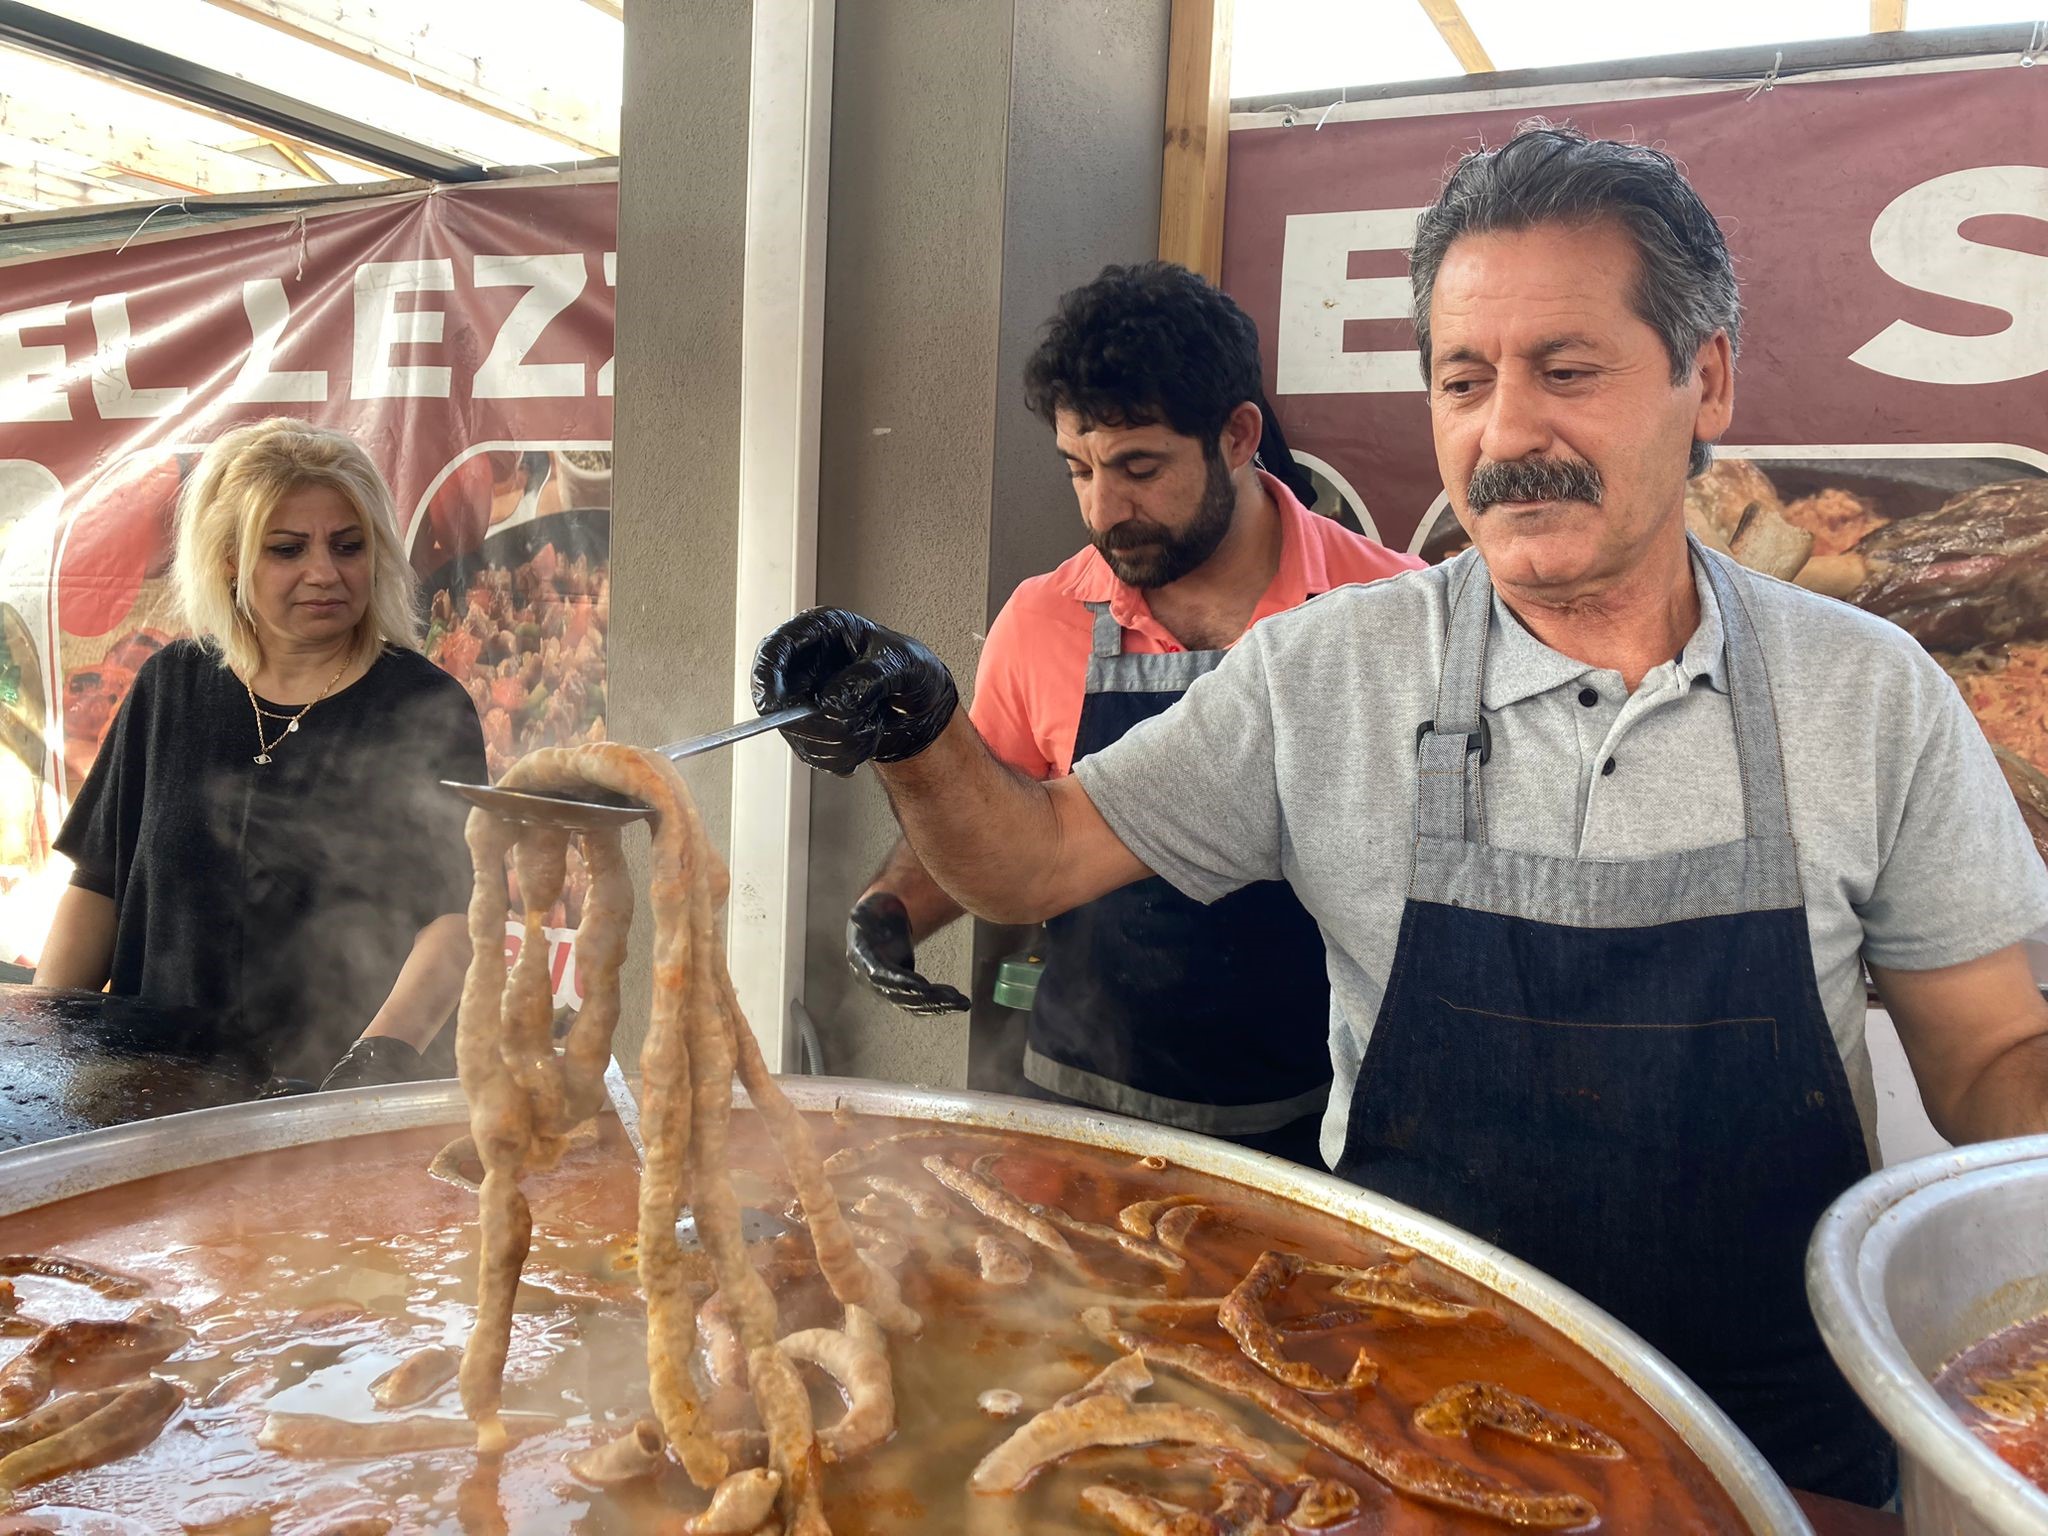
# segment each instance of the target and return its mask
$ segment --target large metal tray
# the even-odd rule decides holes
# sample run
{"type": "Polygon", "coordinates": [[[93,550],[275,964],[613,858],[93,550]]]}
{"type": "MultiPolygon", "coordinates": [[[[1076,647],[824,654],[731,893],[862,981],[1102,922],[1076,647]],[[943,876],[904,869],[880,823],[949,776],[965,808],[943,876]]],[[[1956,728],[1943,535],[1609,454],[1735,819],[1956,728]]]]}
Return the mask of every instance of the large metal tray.
{"type": "MultiPolygon", "coordinates": [[[[1811,1528],[1785,1487],[1746,1438],[1688,1379],[1632,1331],[1551,1278],[1463,1231],[1325,1173],[1201,1136],[1096,1112],[977,1092],[934,1090],[846,1079],[807,1077],[780,1080],[798,1108],[825,1112],[842,1103],[849,1111],[1042,1135],[1141,1156],[1160,1155],[1179,1165],[1269,1192],[1405,1244],[1484,1284],[1574,1341],[1666,1420],[1723,1487],[1754,1533],[1811,1536],[1811,1528]]],[[[436,1082],[367,1089],[204,1110],[57,1140],[0,1154],[0,1216],[116,1184],[243,1155],[359,1135],[466,1122],[466,1108],[457,1083],[436,1082]]]]}
{"type": "Polygon", "coordinates": [[[1832,1204],[1817,1227],[1808,1256],[1808,1292],[1823,1337],[1850,1383],[1900,1446],[1904,1510],[1909,1536],[2039,1536],[2048,1530],[2048,1494],[2036,1488],[1971,1434],[1931,1388],[1930,1379],[1956,1354],[2005,1326],[2048,1313],[2048,1135],[1959,1148],[1885,1170],[1859,1182],[1832,1204]]]}

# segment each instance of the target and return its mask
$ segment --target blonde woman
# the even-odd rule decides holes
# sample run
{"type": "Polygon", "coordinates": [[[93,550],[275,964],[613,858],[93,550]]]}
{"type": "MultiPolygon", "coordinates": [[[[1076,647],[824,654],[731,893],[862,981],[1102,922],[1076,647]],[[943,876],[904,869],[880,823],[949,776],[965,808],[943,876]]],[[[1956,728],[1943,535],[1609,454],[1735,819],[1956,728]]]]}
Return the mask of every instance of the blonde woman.
{"type": "Polygon", "coordinates": [[[487,777],[480,725],[466,690],[420,655],[415,578],[399,546],[390,493],[372,462],[350,438],[294,420],[276,419],[226,432],[206,451],[180,498],[174,581],[190,632],[142,666],[54,845],[76,864],[36,974],[39,985],[109,989],[160,1004],[200,1007],[227,1021],[256,1071],[307,1085],[346,1086],[410,1077],[456,1001],[469,953],[463,916],[470,882],[461,805],[435,781],[487,777]]]}

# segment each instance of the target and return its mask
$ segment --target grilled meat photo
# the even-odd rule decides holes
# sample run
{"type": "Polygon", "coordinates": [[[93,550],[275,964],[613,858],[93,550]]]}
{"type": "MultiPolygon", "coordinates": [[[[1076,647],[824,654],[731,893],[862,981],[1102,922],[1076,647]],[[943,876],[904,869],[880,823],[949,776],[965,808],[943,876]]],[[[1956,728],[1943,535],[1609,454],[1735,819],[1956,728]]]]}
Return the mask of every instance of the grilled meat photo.
{"type": "Polygon", "coordinates": [[[1957,495],[1936,511],[1893,521],[1866,536],[1853,552],[1864,562],[1862,580],[1849,597],[1855,605],[1894,621],[1934,652],[1961,652],[1980,646],[2048,636],[2048,479],[2023,479],[1987,485],[1957,495]]]}

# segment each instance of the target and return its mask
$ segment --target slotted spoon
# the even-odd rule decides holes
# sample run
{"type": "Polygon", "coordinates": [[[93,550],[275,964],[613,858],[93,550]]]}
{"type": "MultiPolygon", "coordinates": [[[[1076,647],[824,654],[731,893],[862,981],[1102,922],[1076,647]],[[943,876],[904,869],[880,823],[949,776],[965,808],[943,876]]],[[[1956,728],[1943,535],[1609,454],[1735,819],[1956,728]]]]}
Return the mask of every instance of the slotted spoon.
{"type": "MultiPolygon", "coordinates": [[[[507,790],[488,785],[442,779],[441,786],[504,819],[557,825],[577,830],[595,830],[622,827],[651,814],[649,806],[598,790],[585,793],[604,796],[596,799],[540,792],[507,790]]],[[[653,749],[675,762],[811,719],[816,711],[808,706],[791,706],[702,736],[653,749]]]]}

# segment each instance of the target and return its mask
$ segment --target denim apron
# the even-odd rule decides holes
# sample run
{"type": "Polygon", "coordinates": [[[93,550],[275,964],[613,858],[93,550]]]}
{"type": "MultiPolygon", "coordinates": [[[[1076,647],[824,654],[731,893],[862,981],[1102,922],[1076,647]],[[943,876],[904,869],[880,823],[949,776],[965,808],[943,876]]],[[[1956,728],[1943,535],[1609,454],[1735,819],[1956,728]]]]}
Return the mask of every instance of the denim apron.
{"type": "MultiPolygon", "coordinates": [[[[1320,1167],[1317,1138],[1331,1080],[1327,960],[1319,928],[1284,881],[1256,882],[1205,907],[1155,876],[1096,899],[1048,922],[1045,965],[1030,1020],[1024,1071],[1032,1085],[1058,1098],[1226,1139],[1320,1167]]],[[[1220,664],[1227,652],[1125,653],[1122,628],[1105,603],[1093,603],[1093,645],[1073,758],[1078,762],[1179,701],[1195,680],[1220,664]]]]}
{"type": "Polygon", "coordinates": [[[1640,1333],[1713,1397],[1791,1485],[1873,1505],[1889,1499],[1895,1479],[1891,1444],[1836,1371],[1807,1309],[1802,1272],[1809,1235],[1826,1204],[1869,1169],[1866,1145],[1815,979],[1773,702],[1762,652],[1736,581],[1694,547],[1694,572],[1712,585],[1725,628],[1728,685],[1745,806],[1745,836],[1722,845],[1618,863],[1501,850],[1487,841],[1482,767],[1491,752],[1513,752],[1512,737],[1494,738],[1479,709],[1493,588],[1476,554],[1454,591],[1435,720],[1420,732],[1413,873],[1383,1002],[1353,1094],[1339,1174],[1463,1227],[1555,1276],[1640,1333]]]}

